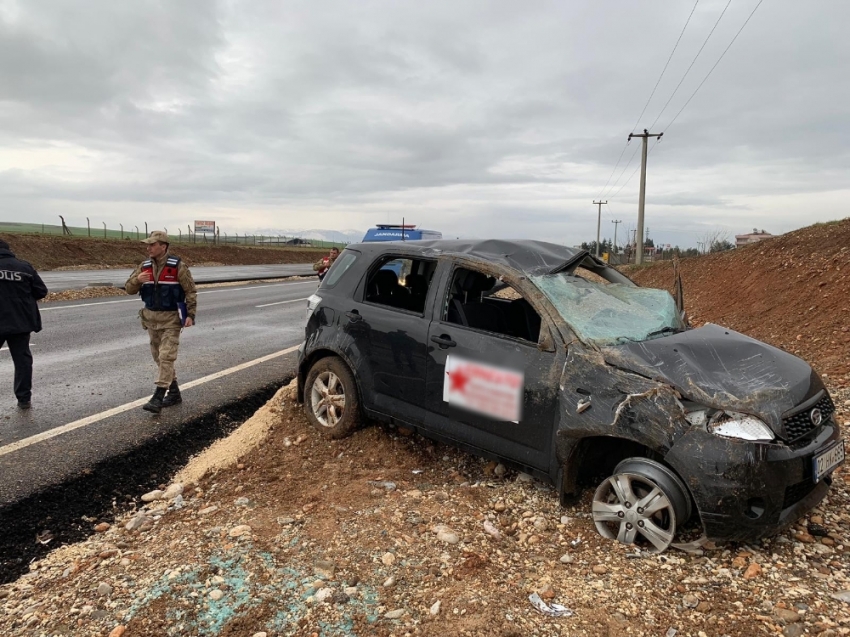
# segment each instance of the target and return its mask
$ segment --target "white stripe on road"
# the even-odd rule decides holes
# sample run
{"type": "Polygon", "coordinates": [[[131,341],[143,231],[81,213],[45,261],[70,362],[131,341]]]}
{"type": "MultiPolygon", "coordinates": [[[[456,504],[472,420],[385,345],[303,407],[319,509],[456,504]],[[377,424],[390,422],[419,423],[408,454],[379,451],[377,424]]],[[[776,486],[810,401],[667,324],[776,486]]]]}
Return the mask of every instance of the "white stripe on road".
{"type": "Polygon", "coordinates": [[[308,300],[311,297],[306,297],[302,298],[271,303],[254,306],[257,308],[260,308],[278,305],[308,300]]]}
{"type": "MultiPolygon", "coordinates": [[[[254,290],[264,288],[274,287],[284,285],[290,286],[299,285],[316,285],[315,282],[286,283],[252,286],[241,288],[223,288],[212,290],[205,290],[197,292],[197,294],[204,294],[218,292],[227,292],[247,290],[254,290]]],[[[52,307],[45,308],[41,307],[39,308],[41,312],[56,310],[84,307],[92,307],[101,305],[110,304],[134,302],[138,302],[139,298],[133,298],[114,301],[100,302],[52,307]]]]}
{"type": "MultiPolygon", "coordinates": [[[[15,452],[32,445],[80,428],[103,420],[141,406],[148,402],[149,398],[143,398],[93,415],[18,441],[4,446],[0,447],[0,456],[15,452]]],[[[181,385],[181,390],[186,390],[243,370],[279,357],[297,350],[298,346],[288,348],[194,380],[181,385]]]]}
{"type": "Polygon", "coordinates": [[[123,303],[132,302],[136,302],[139,300],[134,298],[133,299],[129,299],[114,301],[103,302],[83,304],[71,305],[55,307],[43,308],[41,307],[39,308],[40,312],[44,312],[54,310],[68,309],[72,308],[85,307],[90,307],[108,304],[123,303]]]}

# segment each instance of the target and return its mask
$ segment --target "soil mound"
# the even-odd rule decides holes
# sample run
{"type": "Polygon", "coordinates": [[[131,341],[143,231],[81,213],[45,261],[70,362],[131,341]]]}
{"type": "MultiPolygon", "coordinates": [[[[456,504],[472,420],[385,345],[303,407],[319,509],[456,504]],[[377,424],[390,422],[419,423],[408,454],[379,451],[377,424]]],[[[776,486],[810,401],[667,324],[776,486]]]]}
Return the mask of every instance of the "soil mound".
{"type": "MultiPolygon", "coordinates": [[[[850,246],[850,218],[838,221],[810,226],[784,235],[730,251],[681,260],[680,265],[685,295],[686,309],[694,324],[713,322],[736,330],[802,357],[837,386],[850,386],[850,246]]],[[[661,262],[643,266],[627,266],[622,270],[639,285],[672,290],[673,277],[672,262],[661,262]]]]}
{"type": "MultiPolygon", "coordinates": [[[[134,267],[146,257],[143,246],[136,240],[99,239],[84,237],[59,237],[55,236],[0,233],[0,238],[8,243],[16,256],[29,262],[39,270],[72,269],[94,269],[114,267],[134,267]]],[[[204,245],[181,243],[171,243],[171,251],[180,256],[189,266],[206,265],[256,265],[290,263],[311,263],[326,255],[328,250],[270,246],[204,245]]]]}

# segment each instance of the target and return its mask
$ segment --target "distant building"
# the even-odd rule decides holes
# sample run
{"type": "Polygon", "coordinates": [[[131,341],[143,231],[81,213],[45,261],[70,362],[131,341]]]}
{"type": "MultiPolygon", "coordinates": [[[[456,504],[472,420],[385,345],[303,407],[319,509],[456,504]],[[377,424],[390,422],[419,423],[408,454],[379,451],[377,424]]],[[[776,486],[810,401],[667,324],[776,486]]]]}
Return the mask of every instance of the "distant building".
{"type": "Polygon", "coordinates": [[[740,235],[735,235],[736,243],[736,247],[740,247],[766,239],[774,236],[763,229],[759,231],[758,229],[754,228],[752,233],[740,235]]]}

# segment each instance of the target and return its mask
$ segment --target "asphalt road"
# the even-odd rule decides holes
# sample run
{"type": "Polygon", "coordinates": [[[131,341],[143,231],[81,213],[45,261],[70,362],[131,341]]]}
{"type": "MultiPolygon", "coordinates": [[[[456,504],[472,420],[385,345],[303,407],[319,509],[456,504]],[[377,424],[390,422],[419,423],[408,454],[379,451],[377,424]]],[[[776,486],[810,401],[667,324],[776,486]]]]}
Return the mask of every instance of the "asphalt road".
{"type": "Polygon", "coordinates": [[[155,366],[152,360],[146,332],[141,329],[137,313],[142,306],[138,297],[48,303],[42,307],[43,331],[32,336],[31,345],[34,358],[33,409],[18,411],[12,390],[13,367],[8,349],[0,350],[0,506],[62,479],[181,423],[294,373],[297,345],[302,341],[307,297],[316,290],[317,281],[296,281],[199,290],[197,326],[183,330],[176,367],[185,402],[155,416],[139,408],[154,391],[155,366]]]}
{"type": "MultiPolygon", "coordinates": [[[[226,281],[244,281],[308,275],[314,275],[311,264],[277,264],[275,265],[229,266],[193,266],[191,270],[196,283],[212,283],[226,281]]],[[[110,284],[116,287],[122,287],[132,272],[132,269],[102,269],[98,270],[48,271],[38,272],[51,292],[58,292],[71,289],[81,289],[93,284],[99,285],[110,284]]]]}

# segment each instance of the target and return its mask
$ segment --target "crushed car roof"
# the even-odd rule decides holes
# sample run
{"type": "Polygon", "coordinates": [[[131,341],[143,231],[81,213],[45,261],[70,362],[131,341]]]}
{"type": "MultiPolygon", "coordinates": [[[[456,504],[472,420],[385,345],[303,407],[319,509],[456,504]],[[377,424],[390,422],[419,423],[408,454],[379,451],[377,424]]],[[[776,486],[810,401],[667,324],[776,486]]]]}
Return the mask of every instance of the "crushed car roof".
{"type": "Polygon", "coordinates": [[[385,251],[393,247],[421,253],[428,256],[461,256],[498,264],[517,270],[531,276],[539,276],[564,271],[578,264],[593,268],[608,267],[604,262],[590,255],[587,251],[546,242],[529,240],[518,240],[512,241],[491,239],[489,240],[447,240],[392,242],[383,242],[379,244],[353,244],[347,247],[360,250],[367,249],[385,251]]]}

